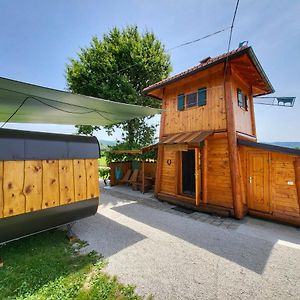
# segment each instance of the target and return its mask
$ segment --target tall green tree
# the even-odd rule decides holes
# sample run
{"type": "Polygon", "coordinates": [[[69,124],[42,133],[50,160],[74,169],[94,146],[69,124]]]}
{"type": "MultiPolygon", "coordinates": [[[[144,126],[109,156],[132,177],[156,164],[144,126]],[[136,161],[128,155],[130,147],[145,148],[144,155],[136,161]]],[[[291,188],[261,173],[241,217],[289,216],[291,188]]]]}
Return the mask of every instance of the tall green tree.
{"type": "MultiPolygon", "coordinates": [[[[161,42],[156,37],[153,32],[146,32],[141,34],[138,30],[137,26],[129,26],[121,30],[115,27],[100,40],[97,37],[93,37],[89,47],[85,48],[81,48],[77,58],[70,60],[66,67],[66,76],[68,88],[73,92],[130,104],[134,104],[158,108],[162,104],[158,100],[145,96],[142,92],[143,88],[167,77],[171,71],[171,67],[170,58],[161,42]]],[[[108,133],[112,134],[117,127],[122,129],[124,142],[130,147],[143,146],[153,142],[156,126],[148,124],[147,117],[135,119],[115,125],[105,127],[108,133]]],[[[92,134],[94,130],[100,130],[99,126],[83,126],[77,125],[78,133],[92,134]]]]}

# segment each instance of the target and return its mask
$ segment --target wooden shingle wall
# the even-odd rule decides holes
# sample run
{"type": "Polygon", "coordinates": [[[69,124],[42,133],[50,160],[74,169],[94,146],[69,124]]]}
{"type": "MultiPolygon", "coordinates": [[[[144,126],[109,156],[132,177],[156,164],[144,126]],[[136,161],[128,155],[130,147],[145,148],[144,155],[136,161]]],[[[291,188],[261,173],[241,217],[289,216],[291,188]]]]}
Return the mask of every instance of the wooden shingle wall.
{"type": "Polygon", "coordinates": [[[57,206],[71,203],[76,201],[80,201],[100,196],[99,195],[98,163],[97,159],[77,159],[75,160],[47,160],[25,161],[0,161],[0,218],[12,216],[57,206]]]}

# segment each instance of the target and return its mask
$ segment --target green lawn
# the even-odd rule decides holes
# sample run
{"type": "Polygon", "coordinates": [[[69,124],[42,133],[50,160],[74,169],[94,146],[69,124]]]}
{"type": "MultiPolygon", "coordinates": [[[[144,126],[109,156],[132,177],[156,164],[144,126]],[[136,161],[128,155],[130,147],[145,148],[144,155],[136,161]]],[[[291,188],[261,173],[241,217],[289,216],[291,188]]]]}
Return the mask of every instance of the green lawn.
{"type": "Polygon", "coordinates": [[[107,167],[106,159],[105,156],[100,156],[102,157],[98,159],[99,167],[107,167]]]}
{"type": "Polygon", "coordinates": [[[0,246],[0,257],[4,260],[4,265],[0,270],[0,299],[25,299],[54,300],[76,299],[80,300],[89,299],[142,299],[134,291],[132,286],[124,285],[120,284],[116,278],[108,276],[102,269],[105,265],[105,261],[94,253],[86,255],[79,255],[79,248],[83,246],[83,242],[79,241],[69,242],[66,237],[64,232],[59,230],[53,230],[9,243],[4,246],[0,246]]]}

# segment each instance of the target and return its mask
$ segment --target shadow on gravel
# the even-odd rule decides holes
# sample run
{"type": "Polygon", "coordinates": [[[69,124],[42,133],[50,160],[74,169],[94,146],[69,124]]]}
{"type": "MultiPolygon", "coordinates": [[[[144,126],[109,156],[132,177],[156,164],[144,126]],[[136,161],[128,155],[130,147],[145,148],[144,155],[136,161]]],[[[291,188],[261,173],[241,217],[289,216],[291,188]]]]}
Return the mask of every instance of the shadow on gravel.
{"type": "Polygon", "coordinates": [[[91,251],[93,249],[101,249],[101,253],[104,257],[108,257],[146,238],[145,236],[135,231],[112,220],[104,216],[97,213],[97,214],[91,217],[84,219],[77,223],[75,223],[73,228],[75,233],[83,240],[89,241],[89,246],[86,250],[91,251]]]}
{"type": "Polygon", "coordinates": [[[128,217],[163,231],[186,241],[192,244],[240,265],[261,275],[271,253],[274,244],[272,242],[231,231],[227,231],[221,228],[194,221],[190,219],[153,209],[136,203],[132,203],[117,207],[111,208],[115,211],[128,217]]]}

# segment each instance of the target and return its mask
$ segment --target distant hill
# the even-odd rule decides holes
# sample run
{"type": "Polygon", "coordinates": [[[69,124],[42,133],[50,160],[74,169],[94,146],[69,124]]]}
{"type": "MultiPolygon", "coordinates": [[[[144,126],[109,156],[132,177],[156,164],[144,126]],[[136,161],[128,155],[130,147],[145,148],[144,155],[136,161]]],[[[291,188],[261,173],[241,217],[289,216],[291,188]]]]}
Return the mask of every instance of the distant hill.
{"type": "Polygon", "coordinates": [[[279,146],[293,148],[300,148],[300,142],[270,142],[268,143],[274,145],[279,146]]]}
{"type": "Polygon", "coordinates": [[[99,140],[100,145],[100,149],[103,151],[108,150],[108,146],[112,146],[116,145],[116,141],[104,140],[99,140]]]}
{"type": "Polygon", "coordinates": [[[99,141],[101,145],[112,146],[116,145],[116,141],[104,140],[99,140],[99,141]]]}

